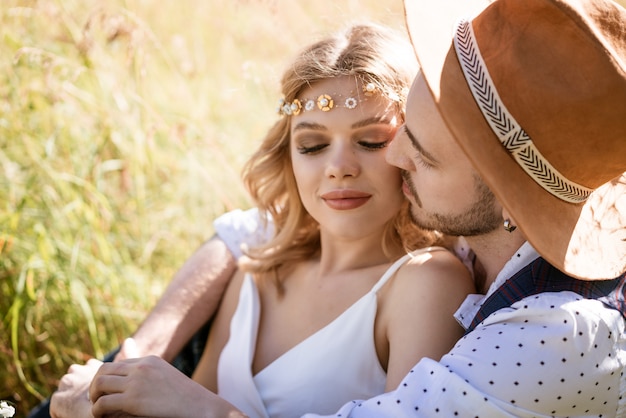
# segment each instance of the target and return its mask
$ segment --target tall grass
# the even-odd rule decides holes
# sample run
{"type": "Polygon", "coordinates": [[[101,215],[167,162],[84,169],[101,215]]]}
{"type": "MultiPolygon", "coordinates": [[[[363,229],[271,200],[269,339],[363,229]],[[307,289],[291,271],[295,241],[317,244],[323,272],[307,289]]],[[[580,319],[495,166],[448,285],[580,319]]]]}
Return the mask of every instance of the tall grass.
{"type": "Polygon", "coordinates": [[[239,171],[256,142],[275,119],[279,76],[283,66],[300,46],[354,18],[369,18],[401,28],[401,2],[317,0],[313,2],[269,0],[107,0],[1,0],[0,11],[0,398],[15,402],[20,417],[52,391],[70,364],[101,356],[136,328],[182,261],[211,233],[211,219],[225,211],[250,205],[239,180],[239,171]]]}

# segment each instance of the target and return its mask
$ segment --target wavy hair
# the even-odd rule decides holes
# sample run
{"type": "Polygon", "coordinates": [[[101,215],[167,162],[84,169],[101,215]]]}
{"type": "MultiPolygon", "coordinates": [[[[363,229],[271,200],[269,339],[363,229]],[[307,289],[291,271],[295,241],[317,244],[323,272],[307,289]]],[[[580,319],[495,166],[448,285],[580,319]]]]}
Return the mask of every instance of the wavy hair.
{"type": "MultiPolygon", "coordinates": [[[[244,184],[257,205],[262,216],[271,216],[275,226],[275,235],[270,241],[261,246],[249,249],[246,253],[248,260],[241,267],[254,273],[272,275],[279,288],[282,283],[280,276],[287,273],[296,263],[320,255],[320,240],[319,225],[307,212],[300,200],[290,158],[290,116],[284,116],[271,127],[260,146],[244,166],[243,176],[244,184]]],[[[417,63],[412,47],[407,39],[389,28],[370,23],[354,25],[307,47],[299,53],[280,79],[284,101],[291,102],[305,89],[317,81],[343,76],[355,76],[365,85],[373,82],[378,90],[397,105],[399,114],[404,118],[405,103],[409,88],[417,72],[417,63]]],[[[431,245],[437,242],[439,234],[420,230],[410,219],[408,201],[401,211],[388,222],[383,238],[383,250],[390,260],[397,258],[402,252],[431,245]]]]}

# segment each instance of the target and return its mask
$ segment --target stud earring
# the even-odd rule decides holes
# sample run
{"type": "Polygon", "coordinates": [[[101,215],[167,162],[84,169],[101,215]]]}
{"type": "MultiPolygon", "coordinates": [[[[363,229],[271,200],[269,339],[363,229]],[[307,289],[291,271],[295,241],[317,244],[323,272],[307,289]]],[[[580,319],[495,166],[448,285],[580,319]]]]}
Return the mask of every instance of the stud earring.
{"type": "Polygon", "coordinates": [[[517,227],[514,225],[512,225],[510,219],[506,219],[503,224],[504,229],[508,232],[510,233],[514,231],[517,227]]]}

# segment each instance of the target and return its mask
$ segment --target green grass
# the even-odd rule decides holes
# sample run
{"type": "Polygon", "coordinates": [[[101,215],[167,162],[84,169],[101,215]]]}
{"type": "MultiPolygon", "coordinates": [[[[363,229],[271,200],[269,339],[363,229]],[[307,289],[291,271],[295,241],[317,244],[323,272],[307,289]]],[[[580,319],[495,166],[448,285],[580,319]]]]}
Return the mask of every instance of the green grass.
{"type": "Polygon", "coordinates": [[[70,364],[101,356],[134,330],[182,262],[212,232],[211,219],[225,211],[250,205],[239,179],[240,168],[265,131],[275,120],[279,74],[298,48],[326,31],[335,29],[354,18],[373,17],[376,21],[402,27],[401,2],[362,1],[202,0],[159,1],[3,0],[0,6],[0,377],[0,398],[15,402],[19,417],[51,392],[70,364]]]}
{"type": "Polygon", "coordinates": [[[239,179],[240,168],[265,131],[276,119],[275,108],[278,98],[278,79],[283,67],[301,46],[353,19],[369,18],[398,27],[403,25],[401,1],[329,0],[305,1],[267,0],[1,0],[0,9],[0,398],[16,403],[18,418],[51,392],[70,364],[101,356],[134,330],[186,257],[212,233],[211,219],[227,210],[250,205],[239,179]]]}

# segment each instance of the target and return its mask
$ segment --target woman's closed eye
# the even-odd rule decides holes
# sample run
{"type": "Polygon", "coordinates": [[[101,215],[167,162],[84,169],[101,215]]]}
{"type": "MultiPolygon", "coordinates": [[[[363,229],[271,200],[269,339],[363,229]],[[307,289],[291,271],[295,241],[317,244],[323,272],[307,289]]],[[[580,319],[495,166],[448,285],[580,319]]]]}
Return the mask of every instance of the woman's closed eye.
{"type": "MultiPolygon", "coordinates": [[[[390,131],[386,125],[384,128],[376,128],[362,129],[358,130],[352,134],[350,140],[356,146],[366,151],[375,152],[386,148],[394,136],[395,130],[390,131]]],[[[328,147],[336,140],[325,135],[320,135],[316,133],[312,135],[298,135],[298,137],[294,138],[297,152],[304,155],[314,155],[321,152],[328,147]]]]}
{"type": "MultiPolygon", "coordinates": [[[[358,145],[368,151],[377,151],[386,148],[391,140],[385,140],[377,142],[361,141],[357,141],[358,145]]],[[[314,154],[319,152],[326,148],[330,144],[324,143],[312,145],[309,146],[301,145],[297,147],[298,153],[306,155],[307,154],[314,154]]]]}
{"type": "Polygon", "coordinates": [[[386,141],[379,142],[375,142],[359,141],[358,144],[368,150],[375,151],[386,148],[390,141],[391,140],[384,140],[386,141]]]}
{"type": "Polygon", "coordinates": [[[356,143],[367,150],[374,151],[380,150],[386,148],[394,136],[395,130],[391,132],[387,129],[380,130],[378,129],[374,129],[358,134],[355,138],[356,143]]]}
{"type": "Polygon", "coordinates": [[[297,149],[298,153],[303,154],[314,154],[321,151],[322,150],[328,146],[328,144],[315,144],[317,145],[307,146],[301,145],[297,147],[297,149]]]}

